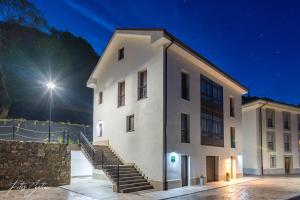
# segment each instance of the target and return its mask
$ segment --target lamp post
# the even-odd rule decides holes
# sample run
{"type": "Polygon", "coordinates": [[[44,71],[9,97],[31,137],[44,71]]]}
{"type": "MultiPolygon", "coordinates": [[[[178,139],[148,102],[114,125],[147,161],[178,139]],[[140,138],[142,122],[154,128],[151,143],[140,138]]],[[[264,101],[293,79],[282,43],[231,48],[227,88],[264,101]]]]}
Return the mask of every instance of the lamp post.
{"type": "Polygon", "coordinates": [[[50,143],[51,135],[50,136],[51,130],[51,123],[52,107],[52,102],[53,100],[52,93],[56,86],[53,82],[52,83],[51,81],[46,84],[46,85],[48,89],[49,91],[50,89],[49,98],[49,128],[48,139],[48,143],[50,143]]]}

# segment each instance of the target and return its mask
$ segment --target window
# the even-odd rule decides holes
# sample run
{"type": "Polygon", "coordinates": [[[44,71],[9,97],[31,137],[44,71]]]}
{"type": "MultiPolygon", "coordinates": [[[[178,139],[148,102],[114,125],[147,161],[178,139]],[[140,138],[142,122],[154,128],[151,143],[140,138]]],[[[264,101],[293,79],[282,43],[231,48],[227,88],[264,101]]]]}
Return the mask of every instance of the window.
{"type": "Polygon", "coordinates": [[[118,50],[118,61],[122,60],[124,57],[124,48],[122,48],[118,50]]]}
{"type": "Polygon", "coordinates": [[[267,126],[267,128],[275,128],[275,110],[271,109],[266,109],[267,126]]]}
{"type": "Polygon", "coordinates": [[[283,112],[283,125],[285,130],[290,130],[290,121],[291,117],[290,113],[286,112],[283,112]]]}
{"type": "Polygon", "coordinates": [[[131,132],[134,131],[134,115],[129,115],[131,116],[127,116],[127,132],[131,132]]]}
{"type": "Polygon", "coordinates": [[[147,97],[147,71],[142,71],[144,72],[139,72],[138,75],[138,99],[142,99],[147,97]]]}
{"type": "Polygon", "coordinates": [[[291,150],[291,138],[290,134],[286,133],[285,135],[284,133],[284,151],[286,152],[290,152],[291,150]]]}
{"type": "Polygon", "coordinates": [[[181,95],[182,99],[189,100],[189,74],[182,72],[181,73],[181,95]]]}
{"type": "Polygon", "coordinates": [[[270,168],[276,168],[276,156],[270,156],[270,168]]]}
{"type": "Polygon", "coordinates": [[[102,137],[103,125],[101,121],[99,123],[98,129],[99,127],[98,133],[98,137],[102,137]]]}
{"type": "Polygon", "coordinates": [[[190,137],[189,130],[190,126],[189,128],[190,119],[189,115],[185,114],[182,113],[181,116],[181,142],[184,143],[190,143],[190,137]]]}
{"type": "Polygon", "coordinates": [[[235,117],[235,112],[234,99],[233,97],[230,97],[230,115],[231,117],[235,117]]]}
{"type": "Polygon", "coordinates": [[[275,151],[275,133],[273,132],[267,132],[267,147],[268,151],[275,151]]]}
{"type": "Polygon", "coordinates": [[[230,127],[230,132],[231,144],[231,148],[236,148],[236,143],[235,132],[235,128],[234,127],[230,127]]]}
{"type": "Polygon", "coordinates": [[[118,84],[118,107],[126,105],[125,104],[125,81],[121,82],[118,84]]]}
{"type": "Polygon", "coordinates": [[[300,114],[298,114],[297,117],[297,128],[300,133],[300,114]]]}
{"type": "Polygon", "coordinates": [[[223,90],[222,86],[218,85],[218,84],[201,75],[201,144],[204,145],[224,147],[224,126],[223,105],[223,90]]]}
{"type": "Polygon", "coordinates": [[[298,134],[298,151],[300,154],[300,134],[298,134]]]}
{"type": "Polygon", "coordinates": [[[99,92],[98,100],[98,104],[102,104],[103,100],[103,93],[101,92],[99,92]]]}

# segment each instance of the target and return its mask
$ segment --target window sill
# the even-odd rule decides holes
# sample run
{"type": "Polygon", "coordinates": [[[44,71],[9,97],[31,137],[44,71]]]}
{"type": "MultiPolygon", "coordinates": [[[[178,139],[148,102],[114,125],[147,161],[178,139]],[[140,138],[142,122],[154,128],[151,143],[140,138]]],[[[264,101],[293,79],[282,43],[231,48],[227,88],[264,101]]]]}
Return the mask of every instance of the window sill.
{"type": "Polygon", "coordinates": [[[148,96],[140,98],[138,98],[137,101],[143,100],[148,98],[148,96]]]}
{"type": "Polygon", "coordinates": [[[134,130],[128,130],[125,132],[130,133],[136,131],[134,130]]]}
{"type": "Polygon", "coordinates": [[[117,108],[120,108],[126,106],[124,105],[118,105],[117,108]]]}
{"type": "Polygon", "coordinates": [[[191,102],[191,100],[190,99],[182,98],[181,96],[181,99],[187,102],[191,102]]]}

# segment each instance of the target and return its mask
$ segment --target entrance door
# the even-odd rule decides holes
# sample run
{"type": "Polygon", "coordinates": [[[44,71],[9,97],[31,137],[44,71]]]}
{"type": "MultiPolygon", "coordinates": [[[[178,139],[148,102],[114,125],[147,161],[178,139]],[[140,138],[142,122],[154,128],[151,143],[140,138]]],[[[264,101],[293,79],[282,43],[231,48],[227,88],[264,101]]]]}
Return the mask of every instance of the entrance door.
{"type": "Polygon", "coordinates": [[[291,160],[291,158],[289,157],[285,157],[284,160],[285,172],[286,174],[290,174],[291,160]]]}
{"type": "Polygon", "coordinates": [[[181,156],[181,172],[182,186],[188,186],[188,156],[181,156]]]}
{"type": "Polygon", "coordinates": [[[215,157],[213,156],[207,156],[206,159],[206,164],[207,178],[207,182],[212,182],[216,181],[216,172],[215,168],[216,170],[216,166],[215,157]]]}

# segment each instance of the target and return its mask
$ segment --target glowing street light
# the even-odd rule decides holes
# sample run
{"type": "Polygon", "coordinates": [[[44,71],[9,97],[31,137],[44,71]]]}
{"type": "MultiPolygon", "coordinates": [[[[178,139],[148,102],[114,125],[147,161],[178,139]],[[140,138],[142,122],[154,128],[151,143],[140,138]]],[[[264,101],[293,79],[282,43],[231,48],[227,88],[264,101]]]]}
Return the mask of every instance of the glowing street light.
{"type": "Polygon", "coordinates": [[[49,82],[46,84],[47,88],[52,90],[53,88],[54,90],[56,86],[55,83],[54,83],[50,81],[51,82],[49,82]]]}
{"type": "Polygon", "coordinates": [[[51,121],[52,109],[52,105],[53,101],[52,92],[56,87],[55,83],[51,81],[49,81],[46,85],[49,90],[50,90],[49,103],[49,128],[48,139],[48,143],[50,143],[51,139],[51,121]]]}

